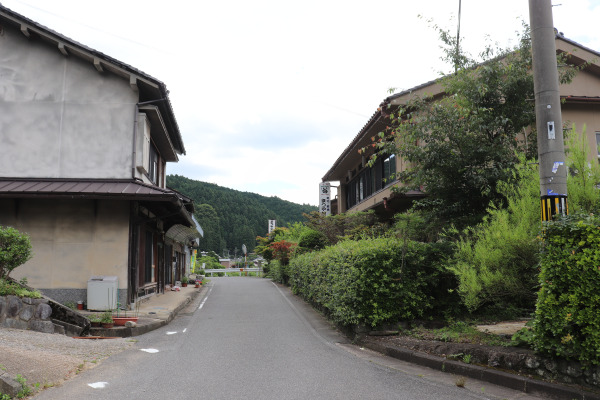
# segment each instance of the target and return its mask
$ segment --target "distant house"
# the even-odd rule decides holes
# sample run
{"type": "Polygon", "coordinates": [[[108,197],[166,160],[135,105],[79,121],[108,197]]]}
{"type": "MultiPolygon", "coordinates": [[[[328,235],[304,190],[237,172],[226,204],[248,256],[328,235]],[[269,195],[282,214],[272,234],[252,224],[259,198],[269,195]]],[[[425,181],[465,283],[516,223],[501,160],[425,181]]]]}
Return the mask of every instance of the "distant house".
{"type": "MultiPolygon", "coordinates": [[[[384,130],[389,123],[387,115],[399,106],[407,104],[410,99],[416,96],[432,95],[434,100],[444,96],[443,89],[439,81],[435,80],[385,98],[379,108],[354,138],[323,177],[322,182],[339,181],[337,198],[332,201],[332,211],[339,213],[374,210],[385,218],[409,207],[414,199],[425,196],[421,191],[410,191],[404,194],[393,193],[391,187],[402,184],[399,180],[389,179],[394,173],[404,171],[407,167],[406,162],[399,157],[394,155],[378,159],[376,164],[372,167],[367,166],[368,159],[357,151],[371,143],[371,138],[384,130]]],[[[568,54],[569,63],[580,65],[586,62],[591,63],[576,75],[571,84],[560,86],[560,96],[564,102],[562,106],[562,118],[564,123],[576,125],[578,132],[586,125],[587,139],[591,149],[596,149],[600,143],[600,53],[587,48],[558,34],[556,38],[557,52],[568,54]]],[[[598,162],[599,153],[590,158],[589,162],[598,162]]]]}
{"type": "Polygon", "coordinates": [[[12,274],[14,278],[27,277],[29,284],[58,301],[86,301],[88,280],[96,276],[117,276],[119,301],[123,306],[164,290],[165,285],[180,279],[189,270],[190,250],[203,232],[192,217],[193,203],[189,198],[166,187],[166,163],[176,162],[185,149],[165,84],[158,80],[109,56],[82,45],[0,5],[0,225],[12,226],[31,235],[34,257],[12,274]]]}

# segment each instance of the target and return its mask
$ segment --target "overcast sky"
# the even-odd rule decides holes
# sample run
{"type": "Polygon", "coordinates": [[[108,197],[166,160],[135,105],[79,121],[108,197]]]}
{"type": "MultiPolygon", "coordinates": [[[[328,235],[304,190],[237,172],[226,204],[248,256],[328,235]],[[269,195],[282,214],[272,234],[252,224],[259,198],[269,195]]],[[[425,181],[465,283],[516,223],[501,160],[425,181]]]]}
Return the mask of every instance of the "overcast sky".
{"type": "MultiPolygon", "coordinates": [[[[407,89],[433,79],[450,68],[440,62],[439,40],[427,19],[456,33],[459,0],[301,0],[184,0],[159,1],[149,0],[0,0],[3,5],[70,38],[126,63],[164,82],[168,89],[187,152],[178,162],[168,164],[168,172],[231,188],[313,205],[318,203],[318,185],[324,175],[388,94],[388,88],[407,89]]],[[[463,46],[474,55],[478,53],[486,36],[503,46],[514,45],[522,21],[529,22],[528,0],[462,0],[461,35],[463,46]]],[[[554,24],[567,37],[595,50],[600,50],[600,35],[596,25],[600,18],[600,0],[554,0],[554,24]]]]}

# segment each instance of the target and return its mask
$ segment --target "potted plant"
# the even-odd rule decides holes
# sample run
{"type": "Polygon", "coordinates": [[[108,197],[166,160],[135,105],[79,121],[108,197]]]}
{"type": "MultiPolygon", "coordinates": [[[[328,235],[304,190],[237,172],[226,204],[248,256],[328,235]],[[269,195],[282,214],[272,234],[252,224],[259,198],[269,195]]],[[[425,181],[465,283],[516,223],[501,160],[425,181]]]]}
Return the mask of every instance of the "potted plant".
{"type": "Polygon", "coordinates": [[[102,325],[102,320],[101,316],[97,315],[92,315],[87,319],[89,319],[91,323],[91,327],[101,327],[102,325]]]}
{"type": "Polygon", "coordinates": [[[113,328],[114,324],[113,320],[112,311],[108,310],[101,314],[100,321],[101,323],[103,328],[108,329],[113,328]]]}
{"type": "Polygon", "coordinates": [[[127,313],[127,309],[125,308],[122,309],[124,313],[123,315],[119,315],[120,306],[120,302],[119,304],[118,302],[119,306],[117,309],[117,315],[115,318],[113,315],[113,320],[115,325],[118,326],[123,326],[125,325],[127,321],[137,322],[138,321],[139,309],[139,302],[137,302],[136,305],[136,309],[135,316],[128,316],[127,313]]]}
{"type": "Polygon", "coordinates": [[[187,287],[189,280],[190,279],[186,276],[183,276],[181,280],[182,286],[183,287],[187,287]]]}

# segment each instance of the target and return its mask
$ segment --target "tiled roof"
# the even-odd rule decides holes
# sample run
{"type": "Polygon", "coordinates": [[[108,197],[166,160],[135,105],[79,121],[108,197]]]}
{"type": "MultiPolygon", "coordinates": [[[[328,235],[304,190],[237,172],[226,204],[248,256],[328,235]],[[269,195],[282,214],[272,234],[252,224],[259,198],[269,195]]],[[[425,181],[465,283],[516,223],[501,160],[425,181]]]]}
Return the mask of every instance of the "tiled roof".
{"type": "Polygon", "coordinates": [[[123,199],[152,201],[171,200],[175,202],[180,201],[181,197],[173,191],[131,180],[105,180],[83,179],[38,179],[0,178],[0,197],[8,198],[43,197],[64,197],[95,198],[118,197],[123,199]]]}

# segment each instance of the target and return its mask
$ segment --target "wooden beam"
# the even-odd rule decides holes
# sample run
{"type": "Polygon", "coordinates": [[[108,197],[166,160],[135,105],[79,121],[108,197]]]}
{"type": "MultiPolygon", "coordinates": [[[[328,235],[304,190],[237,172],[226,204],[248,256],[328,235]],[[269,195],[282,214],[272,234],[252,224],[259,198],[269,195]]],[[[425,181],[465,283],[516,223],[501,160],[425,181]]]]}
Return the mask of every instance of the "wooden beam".
{"type": "Polygon", "coordinates": [[[69,56],[68,50],[67,49],[64,43],[59,42],[58,44],[58,48],[61,53],[65,56],[69,56]]]}
{"type": "Polygon", "coordinates": [[[96,68],[98,72],[104,72],[103,68],[99,59],[95,57],[94,58],[93,63],[95,68],[96,68]]]}
{"type": "Polygon", "coordinates": [[[137,77],[134,75],[130,75],[130,85],[133,91],[134,90],[136,93],[139,90],[137,84],[137,77]]]}
{"type": "Polygon", "coordinates": [[[31,36],[31,35],[27,26],[23,24],[19,27],[23,35],[29,39],[31,36]]]}

